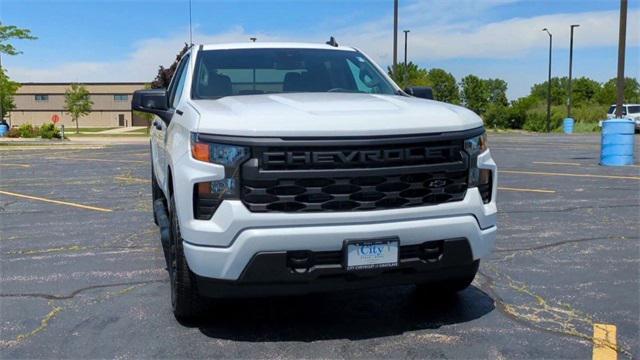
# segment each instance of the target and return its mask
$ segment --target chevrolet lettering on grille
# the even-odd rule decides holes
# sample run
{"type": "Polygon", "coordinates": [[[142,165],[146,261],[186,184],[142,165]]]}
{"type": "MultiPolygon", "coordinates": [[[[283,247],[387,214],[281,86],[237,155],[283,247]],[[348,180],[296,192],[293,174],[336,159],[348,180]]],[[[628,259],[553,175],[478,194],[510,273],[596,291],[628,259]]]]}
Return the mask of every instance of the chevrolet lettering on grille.
{"type": "Polygon", "coordinates": [[[262,162],[263,166],[280,165],[295,165],[299,166],[310,165],[333,165],[338,167],[342,165],[369,165],[383,163],[419,163],[442,159],[446,159],[450,157],[455,149],[450,146],[443,146],[439,147],[422,147],[400,148],[372,150],[322,151],[268,151],[262,153],[262,162]]]}

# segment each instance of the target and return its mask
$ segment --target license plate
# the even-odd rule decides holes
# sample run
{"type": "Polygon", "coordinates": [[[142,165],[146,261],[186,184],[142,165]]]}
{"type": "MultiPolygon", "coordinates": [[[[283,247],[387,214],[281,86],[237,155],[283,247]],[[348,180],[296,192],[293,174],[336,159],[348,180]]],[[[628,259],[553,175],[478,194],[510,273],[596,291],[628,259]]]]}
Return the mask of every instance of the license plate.
{"type": "Polygon", "coordinates": [[[382,239],[358,240],[349,240],[345,241],[345,266],[347,270],[358,270],[394,267],[398,265],[399,253],[399,238],[384,238],[382,239]]]}

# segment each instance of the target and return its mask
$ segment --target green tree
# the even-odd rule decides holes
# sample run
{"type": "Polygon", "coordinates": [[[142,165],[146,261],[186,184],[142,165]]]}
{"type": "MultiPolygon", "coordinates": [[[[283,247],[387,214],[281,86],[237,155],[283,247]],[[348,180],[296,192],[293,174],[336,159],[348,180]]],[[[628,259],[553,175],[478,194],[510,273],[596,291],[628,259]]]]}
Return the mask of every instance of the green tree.
{"type": "MultiPolygon", "coordinates": [[[[552,105],[566,105],[567,101],[568,78],[566,77],[559,78],[554,76],[551,80],[551,101],[552,105]]],[[[531,89],[531,96],[546,103],[547,99],[548,81],[533,85],[531,89]]]]}
{"type": "Polygon", "coordinates": [[[419,67],[415,63],[409,62],[406,67],[402,64],[397,64],[396,71],[392,71],[391,66],[387,69],[389,76],[403,89],[410,86],[428,86],[429,84],[428,74],[427,70],[419,67]]]}
{"type": "Polygon", "coordinates": [[[460,104],[460,93],[458,85],[454,76],[450,73],[442,69],[434,68],[429,70],[427,74],[428,85],[433,88],[434,96],[435,100],[456,104],[460,104]]]}
{"type": "Polygon", "coordinates": [[[590,79],[586,77],[580,77],[572,81],[572,104],[576,105],[592,103],[596,101],[595,96],[599,93],[601,88],[601,84],[594,80],[590,79]]]}
{"type": "Polygon", "coordinates": [[[487,82],[474,75],[471,74],[461,79],[460,85],[461,89],[461,99],[464,105],[468,108],[479,114],[484,114],[487,108],[489,101],[490,93],[487,82]]]}
{"type": "Polygon", "coordinates": [[[508,86],[505,80],[499,79],[484,79],[486,90],[487,88],[489,98],[487,99],[490,103],[502,106],[508,106],[509,103],[507,97],[506,93],[508,86]]]}
{"type": "Polygon", "coordinates": [[[9,40],[15,39],[24,40],[34,40],[38,38],[31,34],[30,30],[26,29],[18,28],[17,26],[9,25],[3,25],[0,21],[0,54],[12,55],[16,55],[21,53],[13,45],[9,43],[9,40]]]}
{"type": "Polygon", "coordinates": [[[4,69],[0,68],[0,119],[4,119],[6,114],[16,108],[13,97],[19,88],[20,84],[11,80],[5,73],[4,69]]]}
{"type": "Polygon", "coordinates": [[[2,72],[0,81],[2,81],[0,91],[0,119],[4,119],[4,115],[14,108],[13,96],[17,90],[16,83],[10,81],[7,75],[2,70],[2,54],[10,55],[12,56],[20,53],[9,41],[13,39],[26,40],[33,40],[37,38],[31,34],[30,30],[21,28],[11,25],[4,25],[0,21],[0,72],[2,72]],[[5,103],[12,108],[5,109],[5,103]]]}
{"type": "Polygon", "coordinates": [[[90,99],[89,91],[82,85],[76,84],[71,84],[71,88],[65,92],[65,108],[67,112],[71,114],[72,118],[76,125],[76,134],[79,134],[79,126],[78,122],[80,117],[84,116],[90,113],[93,103],[90,99]]]}
{"type": "MultiPolygon", "coordinates": [[[[603,105],[608,105],[615,104],[617,99],[617,78],[612,78],[604,84],[596,96],[597,102],[603,105]]],[[[625,78],[624,91],[624,103],[636,103],[640,102],[640,85],[637,79],[633,78],[625,78]]]]}

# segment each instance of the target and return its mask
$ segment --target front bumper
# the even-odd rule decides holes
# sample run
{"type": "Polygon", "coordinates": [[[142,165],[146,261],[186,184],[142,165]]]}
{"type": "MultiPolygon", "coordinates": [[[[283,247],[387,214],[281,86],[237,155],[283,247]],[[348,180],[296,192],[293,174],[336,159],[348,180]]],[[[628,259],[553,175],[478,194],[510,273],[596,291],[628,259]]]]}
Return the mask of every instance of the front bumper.
{"type": "MultiPolygon", "coordinates": [[[[464,238],[468,242],[472,259],[476,260],[489,254],[493,248],[497,229],[495,223],[485,228],[481,227],[477,218],[471,213],[456,215],[429,216],[429,212],[424,208],[416,208],[422,210],[422,215],[412,218],[407,216],[404,220],[387,219],[383,220],[368,220],[369,214],[363,215],[358,223],[334,223],[302,224],[290,223],[284,226],[266,222],[260,227],[248,227],[237,233],[228,246],[207,246],[194,243],[184,234],[184,250],[189,266],[194,273],[200,276],[219,279],[238,280],[254,255],[258,253],[299,250],[322,251],[336,251],[341,249],[345,239],[365,239],[389,237],[399,237],[401,246],[421,244],[430,241],[438,241],[443,239],[464,238]]],[[[470,188],[463,203],[484,205],[477,190],[470,188]]],[[[381,213],[389,213],[406,211],[402,210],[379,211],[381,213]]],[[[301,219],[307,215],[300,215],[301,219]]]]}
{"type": "Polygon", "coordinates": [[[392,268],[362,270],[351,272],[344,269],[341,265],[342,253],[338,251],[318,252],[306,252],[305,256],[311,256],[313,265],[305,268],[293,268],[290,259],[292,252],[281,251],[275,252],[262,252],[254,255],[238,280],[222,280],[196,276],[197,285],[201,295],[214,298],[229,297],[256,297],[278,295],[303,294],[316,292],[337,291],[349,289],[430,283],[455,279],[467,279],[476,273],[480,260],[473,261],[468,241],[464,239],[449,239],[430,243],[427,249],[420,245],[401,246],[399,266],[392,268]]]}

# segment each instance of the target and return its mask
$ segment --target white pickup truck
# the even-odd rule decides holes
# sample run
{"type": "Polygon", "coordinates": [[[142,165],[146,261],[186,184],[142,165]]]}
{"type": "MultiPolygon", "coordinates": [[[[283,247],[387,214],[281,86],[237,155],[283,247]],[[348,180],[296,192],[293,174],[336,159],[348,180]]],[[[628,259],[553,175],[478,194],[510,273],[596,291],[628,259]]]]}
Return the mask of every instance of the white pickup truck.
{"type": "Polygon", "coordinates": [[[133,95],[132,109],[156,114],[151,139],[153,205],[170,276],[173,312],[180,319],[199,315],[208,298],[284,295],[357,288],[415,284],[421,292],[454,292],[468,287],[476,275],[480,260],[492,251],[496,234],[496,166],[489,151],[482,119],[466,108],[431,100],[429,88],[400,89],[367,55],[357,49],[334,44],[274,43],[242,43],[193,46],[183,57],[168,89],[140,90],[133,95]]]}

